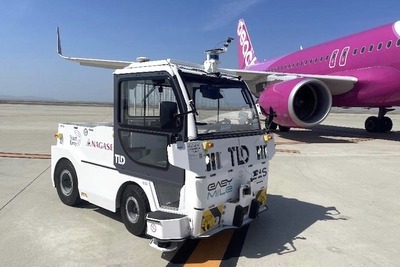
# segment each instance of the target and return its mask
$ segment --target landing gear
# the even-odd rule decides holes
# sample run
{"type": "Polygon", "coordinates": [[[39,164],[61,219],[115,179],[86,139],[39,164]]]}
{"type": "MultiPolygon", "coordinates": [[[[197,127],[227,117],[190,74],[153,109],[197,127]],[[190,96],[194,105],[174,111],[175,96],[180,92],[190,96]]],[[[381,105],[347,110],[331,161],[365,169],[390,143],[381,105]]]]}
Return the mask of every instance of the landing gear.
{"type": "MultiPolygon", "coordinates": [[[[291,127],[288,127],[276,124],[277,123],[273,122],[273,118],[277,116],[276,115],[272,108],[271,106],[269,114],[266,114],[265,125],[266,129],[269,130],[276,131],[279,125],[279,128],[280,132],[289,132],[290,128],[291,127]]],[[[265,114],[264,110],[263,113],[264,114],[265,114]]]]}
{"type": "Polygon", "coordinates": [[[386,113],[394,110],[395,109],[379,108],[379,112],[378,117],[372,116],[367,118],[365,122],[365,129],[369,132],[379,132],[381,133],[386,132],[390,132],[393,126],[393,122],[392,121],[389,117],[385,117],[386,113]]]}
{"type": "MultiPolygon", "coordinates": [[[[273,122],[272,121],[269,125],[268,129],[274,131],[279,127],[279,131],[282,132],[289,132],[290,128],[291,127],[287,127],[285,126],[279,125],[273,122]]],[[[268,125],[268,117],[265,121],[266,125],[268,125]]]]}
{"type": "MultiPolygon", "coordinates": [[[[271,130],[275,131],[277,129],[278,125],[276,123],[272,122],[271,121],[269,128],[271,130]]],[[[266,119],[266,124],[268,120],[269,119],[266,119]]]]}

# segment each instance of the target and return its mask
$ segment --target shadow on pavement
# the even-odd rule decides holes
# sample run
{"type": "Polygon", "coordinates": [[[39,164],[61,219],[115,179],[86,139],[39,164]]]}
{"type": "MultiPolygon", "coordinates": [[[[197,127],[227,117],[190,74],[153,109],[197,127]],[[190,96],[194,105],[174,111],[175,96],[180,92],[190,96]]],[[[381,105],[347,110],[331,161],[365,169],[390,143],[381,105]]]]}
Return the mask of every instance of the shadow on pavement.
{"type": "Polygon", "coordinates": [[[275,134],[285,139],[291,140],[299,142],[312,143],[354,143],[358,142],[363,139],[372,139],[394,141],[400,141],[400,131],[393,131],[386,133],[370,133],[363,129],[339,126],[325,125],[319,125],[311,129],[292,129],[288,132],[284,132],[276,131],[275,134]]]}
{"type": "MultiPolygon", "coordinates": [[[[211,260],[222,260],[220,266],[236,266],[239,257],[256,258],[261,258],[273,254],[277,254],[281,255],[298,251],[293,241],[298,240],[303,240],[307,242],[306,238],[300,236],[301,233],[318,221],[325,221],[348,220],[344,217],[333,207],[327,207],[305,202],[295,199],[286,198],[279,195],[269,195],[268,202],[270,209],[263,213],[249,225],[236,230],[232,236],[224,254],[223,259],[215,259],[210,257],[202,260],[202,262],[189,262],[193,264],[199,264],[211,260]]],[[[167,266],[183,266],[201,240],[187,240],[176,253],[165,253],[161,256],[171,262],[167,266]]],[[[208,238],[213,239],[217,242],[219,237],[217,235],[208,238]]]]}
{"type": "Polygon", "coordinates": [[[259,218],[252,223],[248,232],[246,240],[246,245],[242,251],[241,256],[252,258],[260,258],[272,254],[277,254],[281,255],[296,252],[297,248],[294,243],[295,240],[307,240],[300,235],[305,230],[318,221],[328,221],[347,220],[347,218],[341,216],[339,211],[334,207],[326,207],[315,204],[305,202],[295,199],[286,198],[279,195],[269,195],[268,204],[270,208],[265,214],[261,214],[259,218]]]}

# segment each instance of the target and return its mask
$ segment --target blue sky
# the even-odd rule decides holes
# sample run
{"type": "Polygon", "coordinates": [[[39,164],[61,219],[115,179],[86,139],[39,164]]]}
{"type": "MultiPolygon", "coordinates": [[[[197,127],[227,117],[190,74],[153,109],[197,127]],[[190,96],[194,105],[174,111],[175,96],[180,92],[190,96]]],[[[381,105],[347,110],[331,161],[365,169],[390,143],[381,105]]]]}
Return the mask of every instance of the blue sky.
{"type": "Polygon", "coordinates": [[[68,56],[125,60],[133,60],[139,56],[146,56],[152,59],[174,58],[197,63],[202,63],[205,57],[204,50],[212,48],[229,36],[236,38],[227,54],[222,57],[222,67],[233,68],[237,67],[236,27],[237,19],[244,18],[249,29],[251,39],[259,59],[267,59],[291,52],[302,46],[306,47],[388,23],[400,20],[400,0],[371,0],[355,1],[331,0],[327,1],[315,0],[242,0],[163,1],[147,0],[128,1],[84,0],[47,1],[23,0],[7,1],[1,0],[0,12],[0,96],[39,97],[61,100],[112,101],[113,85],[112,71],[108,70],[81,66],[61,59],[56,55],[56,26],[60,27],[64,54],[68,56]]]}

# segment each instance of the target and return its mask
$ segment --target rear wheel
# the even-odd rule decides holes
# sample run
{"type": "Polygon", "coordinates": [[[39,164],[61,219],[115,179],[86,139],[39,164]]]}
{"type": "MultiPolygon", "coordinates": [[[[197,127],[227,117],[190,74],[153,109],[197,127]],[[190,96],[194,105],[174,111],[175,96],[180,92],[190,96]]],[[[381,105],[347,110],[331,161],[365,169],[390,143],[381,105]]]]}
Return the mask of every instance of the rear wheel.
{"type": "Polygon", "coordinates": [[[63,160],[58,163],[55,172],[55,183],[57,190],[58,195],[61,201],[65,204],[69,206],[73,206],[79,203],[80,200],[78,186],[78,181],[75,169],[72,163],[68,160],[63,160]]]}
{"type": "Polygon", "coordinates": [[[390,132],[392,130],[393,124],[392,120],[388,117],[384,117],[383,120],[384,128],[384,132],[390,132]]]}
{"type": "Polygon", "coordinates": [[[125,189],[122,196],[121,205],[121,216],[127,230],[133,234],[137,236],[144,236],[146,229],[146,215],[150,210],[148,201],[146,196],[143,190],[139,186],[135,185],[128,185],[125,189]]]}

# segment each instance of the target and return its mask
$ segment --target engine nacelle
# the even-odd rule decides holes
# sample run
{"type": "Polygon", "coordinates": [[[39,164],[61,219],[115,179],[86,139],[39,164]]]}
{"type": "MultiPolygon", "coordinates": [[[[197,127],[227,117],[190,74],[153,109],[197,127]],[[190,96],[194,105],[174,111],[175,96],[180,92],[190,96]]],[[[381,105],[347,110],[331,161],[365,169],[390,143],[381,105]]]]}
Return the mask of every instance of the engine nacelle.
{"type": "Polygon", "coordinates": [[[301,78],[277,83],[267,86],[261,94],[258,101],[263,110],[267,113],[272,107],[276,115],[274,121],[276,124],[288,127],[293,127],[310,128],[320,123],[326,118],[330,111],[332,104],[332,96],[326,84],[319,80],[307,78],[301,78]]]}

